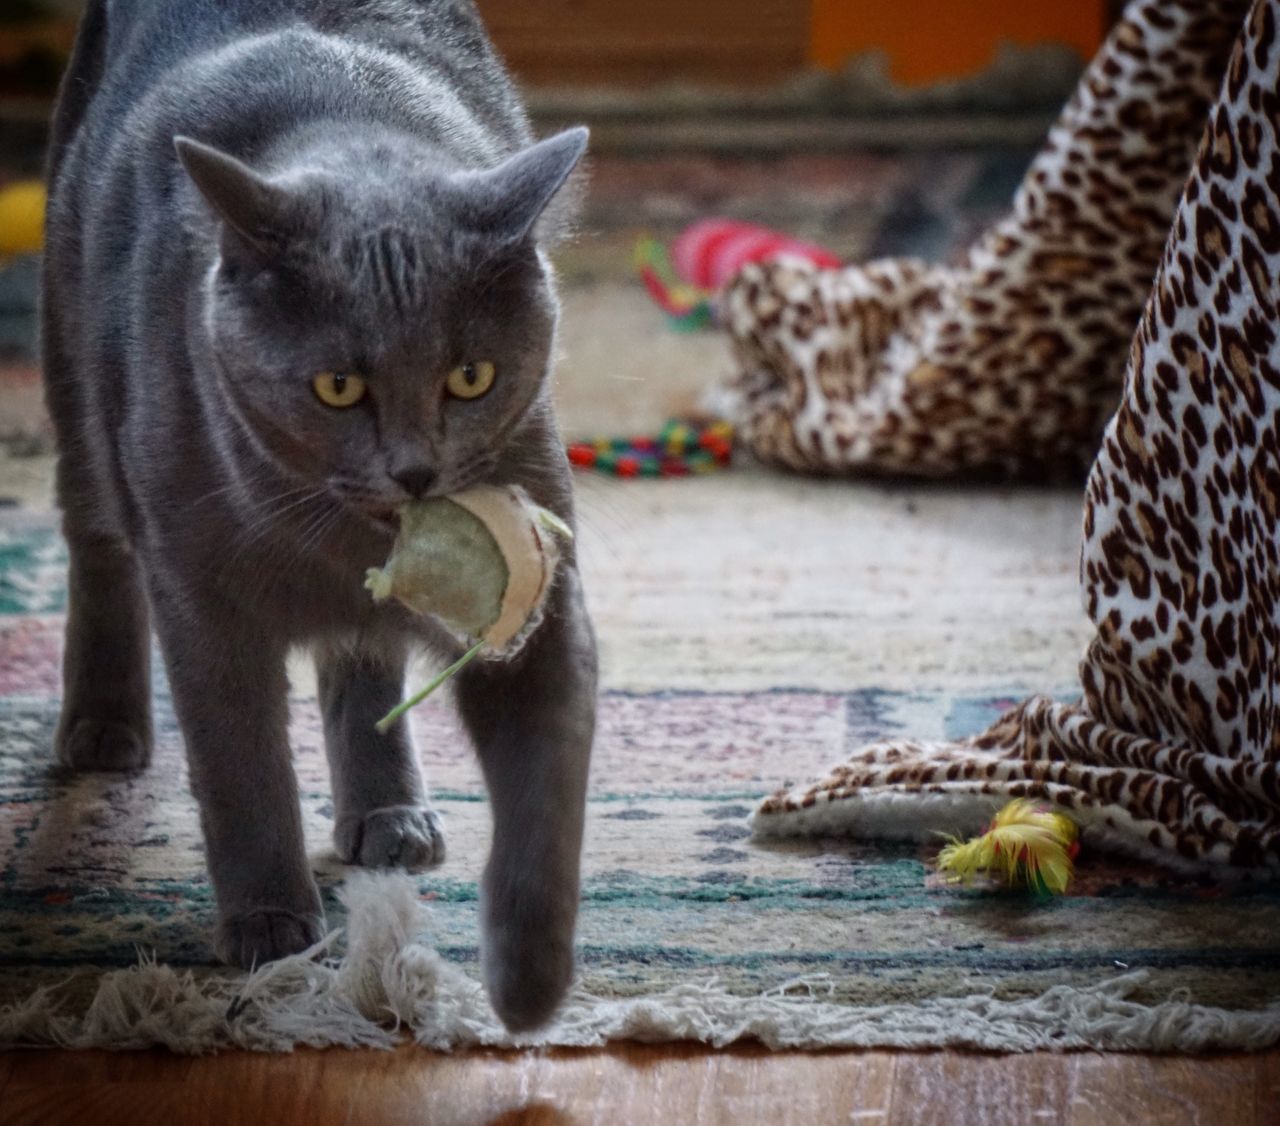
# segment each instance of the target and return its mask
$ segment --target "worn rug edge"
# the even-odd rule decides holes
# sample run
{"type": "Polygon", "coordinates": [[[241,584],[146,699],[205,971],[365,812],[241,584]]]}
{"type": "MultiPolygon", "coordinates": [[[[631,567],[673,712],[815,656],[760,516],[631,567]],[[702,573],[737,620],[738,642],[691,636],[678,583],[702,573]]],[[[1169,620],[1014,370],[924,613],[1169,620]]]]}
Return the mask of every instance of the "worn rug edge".
{"type": "Polygon", "coordinates": [[[479,984],[442,958],[424,937],[432,921],[410,878],[357,872],[340,892],[347,907],[346,952],[339,960],[331,952],[340,932],[334,931],[310,951],[272,963],[248,974],[197,974],[143,958],[133,967],[102,973],[87,1006],[72,1012],[59,986],[40,988],[18,1003],[0,1008],[0,1048],[140,1049],[160,1046],[181,1054],[202,1054],[230,1048],[279,1052],[301,1047],[391,1048],[410,1037],[425,1047],[446,1051],[477,1047],[597,1047],[612,1041],[696,1041],[716,1047],[752,1040],[773,1049],[888,1048],[965,1048],[1009,1052],[1080,1049],[1169,1052],[1265,1049],[1280,1043],[1280,1003],[1255,1011],[1227,1011],[1172,998],[1154,1006],[1130,1000],[1146,976],[1137,971],[1088,988],[1054,986],[1038,997],[1004,1001],[986,993],[880,1006],[850,1006],[824,1000],[831,978],[813,974],[757,996],[733,995],[708,978],[637,998],[604,999],[576,989],[551,1026],[533,1035],[511,1036],[497,1020],[479,984]]]}

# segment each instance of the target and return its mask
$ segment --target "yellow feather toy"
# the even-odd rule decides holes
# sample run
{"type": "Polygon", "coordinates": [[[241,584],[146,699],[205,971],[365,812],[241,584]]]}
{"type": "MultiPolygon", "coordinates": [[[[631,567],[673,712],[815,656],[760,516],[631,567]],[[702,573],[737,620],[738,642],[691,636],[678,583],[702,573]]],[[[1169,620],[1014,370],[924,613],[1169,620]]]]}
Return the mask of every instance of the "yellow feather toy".
{"type": "Polygon", "coordinates": [[[1065,815],[1026,799],[1015,799],[999,810],[985,834],[966,842],[953,837],[937,857],[937,870],[947,874],[951,883],[970,884],[979,873],[1002,877],[1011,886],[1023,886],[1042,896],[1065,894],[1073,876],[1073,861],[1079,850],[1077,825],[1065,815]]]}

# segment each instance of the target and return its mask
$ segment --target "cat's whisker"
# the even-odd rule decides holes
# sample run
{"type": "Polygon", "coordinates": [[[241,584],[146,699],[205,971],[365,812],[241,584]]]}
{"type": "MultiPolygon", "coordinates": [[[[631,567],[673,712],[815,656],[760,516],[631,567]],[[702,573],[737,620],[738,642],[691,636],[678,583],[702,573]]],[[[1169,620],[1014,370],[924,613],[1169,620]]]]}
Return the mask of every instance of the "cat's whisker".
{"type": "Polygon", "coordinates": [[[318,548],[333,530],[343,515],[340,509],[335,508],[328,510],[322,510],[312,529],[305,533],[296,553],[300,558],[304,558],[318,548]]]}
{"type": "Polygon", "coordinates": [[[344,514],[340,506],[322,508],[310,515],[298,533],[296,542],[279,542],[268,551],[251,590],[257,598],[263,597],[273,584],[286,578],[296,570],[299,564],[304,564],[339,522],[344,514]]]}
{"type": "MultiPolygon", "coordinates": [[[[236,476],[229,482],[202,495],[191,502],[193,507],[204,504],[220,496],[231,494],[240,491],[257,503],[254,490],[262,486],[269,478],[280,476],[279,471],[268,465],[263,465],[242,476],[236,476]]],[[[269,501],[274,497],[295,495],[313,488],[312,484],[299,482],[279,493],[265,498],[269,501]]],[[[243,472],[243,467],[237,467],[237,472],[243,472]]]]}
{"type": "Polygon", "coordinates": [[[304,521],[298,533],[298,541],[300,545],[305,542],[306,537],[316,524],[325,520],[333,513],[340,511],[337,505],[318,507],[304,517],[304,521]]]}
{"type": "MultiPolygon", "coordinates": [[[[218,571],[219,577],[224,578],[232,573],[254,549],[259,547],[271,531],[279,526],[282,519],[306,504],[323,498],[327,493],[323,486],[307,486],[299,497],[296,490],[289,490],[260,502],[256,506],[255,520],[241,527],[239,543],[229,556],[222,561],[218,571]]],[[[268,562],[272,555],[268,552],[268,562]]]]}
{"type": "Polygon", "coordinates": [[[588,517],[580,513],[578,519],[580,526],[592,534],[579,542],[579,551],[589,551],[596,547],[601,547],[616,562],[623,562],[624,554],[610,535],[602,530],[588,517]]]}
{"type": "MultiPolygon", "coordinates": [[[[299,489],[292,489],[251,502],[250,519],[239,527],[239,546],[227,561],[227,565],[238,560],[257,543],[259,539],[292,510],[305,504],[323,494],[323,490],[317,490],[313,485],[299,489]]],[[[215,494],[208,494],[210,499],[215,494]]]]}

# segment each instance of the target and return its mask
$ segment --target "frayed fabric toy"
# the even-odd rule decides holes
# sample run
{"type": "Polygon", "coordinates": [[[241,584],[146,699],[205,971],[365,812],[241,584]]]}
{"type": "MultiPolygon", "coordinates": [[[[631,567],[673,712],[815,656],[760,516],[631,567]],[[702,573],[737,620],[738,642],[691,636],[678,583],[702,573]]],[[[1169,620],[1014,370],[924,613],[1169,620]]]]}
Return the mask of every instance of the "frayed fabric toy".
{"type": "Polygon", "coordinates": [[[1067,816],[1026,799],[1016,799],[1005,805],[996,815],[985,833],[967,842],[953,839],[939,853],[936,867],[954,883],[970,884],[979,873],[1001,878],[1010,886],[1027,888],[1041,897],[1066,893],[1073,876],[1073,861],[1079,850],[1077,825],[1067,816]]]}
{"type": "Polygon", "coordinates": [[[512,657],[538,624],[559,558],[558,538],[572,539],[571,529],[553,513],[533,503],[524,490],[517,487],[478,486],[455,494],[413,502],[401,509],[399,533],[385,567],[368,571],[365,586],[379,603],[393,597],[418,614],[434,616],[469,650],[421,691],[395,708],[376,725],[383,734],[396,720],[427,697],[484,651],[500,657],[512,657]]]}

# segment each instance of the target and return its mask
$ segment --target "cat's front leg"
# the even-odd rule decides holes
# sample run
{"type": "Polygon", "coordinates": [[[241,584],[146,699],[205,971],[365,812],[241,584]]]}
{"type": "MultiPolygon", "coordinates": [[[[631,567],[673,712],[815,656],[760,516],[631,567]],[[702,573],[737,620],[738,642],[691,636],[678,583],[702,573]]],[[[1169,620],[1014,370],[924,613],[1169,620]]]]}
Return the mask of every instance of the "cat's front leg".
{"type": "Polygon", "coordinates": [[[152,601],[178,718],[185,739],[192,788],[199,805],[209,870],[218,906],[215,949],[222,960],[247,968],[303,950],[320,938],[325,920],[305,852],[298,793],[287,736],[288,694],[284,645],[267,624],[229,602],[208,599],[153,583],[152,601]]]}
{"type": "Polygon", "coordinates": [[[445,854],[444,836],[438,817],[428,804],[405,717],[382,736],[374,724],[401,700],[407,651],[402,640],[384,638],[347,646],[328,645],[317,654],[320,696],[335,807],[334,845],[343,861],[377,868],[394,867],[417,871],[441,862],[445,854]]]}
{"type": "Polygon", "coordinates": [[[506,1025],[516,1031],[537,1027],[549,1020],[574,975],[573,941],[579,900],[579,871],[588,769],[596,714],[596,657],[594,637],[583,605],[579,578],[572,564],[563,566],[542,625],[514,660],[474,662],[459,679],[458,703],[476,746],[490,795],[494,826],[493,846],[482,884],[484,976],[493,1007],[506,1025]]]}

